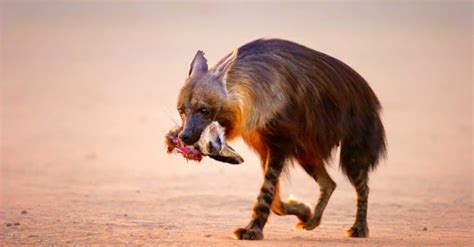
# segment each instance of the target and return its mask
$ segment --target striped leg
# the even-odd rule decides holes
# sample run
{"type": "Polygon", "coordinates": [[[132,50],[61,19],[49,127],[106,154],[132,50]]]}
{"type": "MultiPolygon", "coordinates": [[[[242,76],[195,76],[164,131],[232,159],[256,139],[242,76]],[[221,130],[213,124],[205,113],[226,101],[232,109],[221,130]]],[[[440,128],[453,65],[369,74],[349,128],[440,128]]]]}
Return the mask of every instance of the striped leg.
{"type": "Polygon", "coordinates": [[[279,188],[279,184],[277,184],[276,188],[273,202],[271,210],[277,215],[283,216],[284,215],[293,215],[297,216],[300,221],[300,223],[304,223],[308,221],[311,215],[311,209],[305,204],[297,201],[293,199],[290,199],[285,202],[281,201],[280,197],[279,188]]]}
{"type": "Polygon", "coordinates": [[[264,182],[261,188],[256,204],[254,205],[252,219],[247,227],[237,229],[232,236],[236,239],[249,240],[259,240],[263,239],[263,229],[267,221],[270,211],[275,193],[277,189],[278,180],[285,160],[283,156],[274,155],[270,152],[270,156],[267,160],[264,179],[264,182]]]}
{"type": "Polygon", "coordinates": [[[357,211],[355,223],[353,225],[347,232],[350,237],[368,237],[369,233],[367,221],[368,193],[369,195],[368,178],[368,173],[367,169],[362,169],[358,171],[348,171],[348,176],[350,181],[355,188],[357,193],[357,211]]]}
{"type": "Polygon", "coordinates": [[[318,202],[315,208],[315,211],[311,218],[305,223],[300,223],[296,226],[308,230],[312,230],[318,226],[319,226],[322,218],[322,216],[331,196],[336,187],[335,182],[331,179],[324,166],[318,166],[318,168],[314,169],[314,166],[303,165],[308,174],[314,178],[318,184],[320,188],[320,194],[318,202]]]}

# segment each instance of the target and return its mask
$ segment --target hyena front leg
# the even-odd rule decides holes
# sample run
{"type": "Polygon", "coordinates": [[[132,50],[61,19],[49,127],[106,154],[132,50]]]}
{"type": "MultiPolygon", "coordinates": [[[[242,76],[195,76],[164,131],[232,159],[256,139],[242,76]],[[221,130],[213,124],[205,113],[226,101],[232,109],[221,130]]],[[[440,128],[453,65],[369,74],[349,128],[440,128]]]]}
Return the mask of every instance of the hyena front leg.
{"type": "Polygon", "coordinates": [[[293,199],[290,199],[285,202],[280,200],[279,184],[277,184],[274,197],[273,203],[271,208],[272,212],[279,216],[288,215],[295,215],[300,221],[300,223],[306,223],[310,219],[311,215],[311,208],[307,205],[305,203],[299,202],[293,199]]]}
{"type": "Polygon", "coordinates": [[[247,227],[237,229],[232,236],[236,239],[247,240],[259,240],[263,239],[263,229],[267,221],[270,211],[280,175],[285,161],[285,157],[278,155],[278,152],[271,152],[267,160],[263,185],[262,185],[256,204],[254,205],[252,219],[247,227]]]}
{"type": "Polygon", "coordinates": [[[303,165],[303,167],[307,173],[315,179],[318,184],[320,188],[320,194],[318,202],[315,208],[314,214],[311,217],[307,222],[300,222],[297,226],[297,228],[302,228],[308,230],[312,230],[320,225],[323,213],[334,190],[335,190],[336,186],[335,182],[331,179],[325,168],[322,164],[317,166],[311,165],[303,165]]]}

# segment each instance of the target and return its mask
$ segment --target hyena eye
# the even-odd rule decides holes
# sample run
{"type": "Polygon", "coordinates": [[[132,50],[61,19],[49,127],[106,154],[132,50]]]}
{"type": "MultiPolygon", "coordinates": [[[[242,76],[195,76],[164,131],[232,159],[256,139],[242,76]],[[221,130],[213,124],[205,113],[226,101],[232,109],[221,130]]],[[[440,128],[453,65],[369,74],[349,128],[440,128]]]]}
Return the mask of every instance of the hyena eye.
{"type": "Polygon", "coordinates": [[[209,109],[205,107],[203,107],[199,109],[199,112],[206,115],[209,113],[209,109]]]}

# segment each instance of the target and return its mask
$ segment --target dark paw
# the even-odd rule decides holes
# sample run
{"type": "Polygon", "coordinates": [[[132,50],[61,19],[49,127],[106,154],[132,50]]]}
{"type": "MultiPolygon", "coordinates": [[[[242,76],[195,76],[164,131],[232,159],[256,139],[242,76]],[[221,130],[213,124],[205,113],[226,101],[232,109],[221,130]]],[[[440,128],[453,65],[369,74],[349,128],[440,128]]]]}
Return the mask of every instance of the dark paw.
{"type": "Polygon", "coordinates": [[[351,237],[357,237],[361,238],[368,237],[369,235],[369,231],[367,225],[368,224],[360,224],[352,226],[347,232],[348,236],[351,237]]]}
{"type": "Polygon", "coordinates": [[[257,229],[252,229],[240,228],[233,232],[233,238],[239,240],[262,240],[263,238],[263,234],[261,230],[257,229]]]}

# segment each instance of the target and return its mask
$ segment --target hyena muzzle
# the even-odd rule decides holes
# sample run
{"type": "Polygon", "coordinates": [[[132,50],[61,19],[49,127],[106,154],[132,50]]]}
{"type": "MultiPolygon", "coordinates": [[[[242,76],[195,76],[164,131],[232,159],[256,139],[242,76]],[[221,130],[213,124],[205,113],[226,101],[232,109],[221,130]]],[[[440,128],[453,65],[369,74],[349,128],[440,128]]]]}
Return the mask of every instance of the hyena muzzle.
{"type": "Polygon", "coordinates": [[[340,167],[354,187],[357,193],[357,210],[355,222],[348,232],[351,237],[368,237],[367,210],[369,189],[368,184],[368,173],[377,166],[379,160],[385,153],[385,133],[380,117],[381,106],[375,94],[364,79],[346,64],[333,57],[292,42],[278,39],[260,39],[246,44],[226,56],[213,67],[209,69],[203,51],[198,51],[192,62],[188,77],[178,97],[178,108],[183,124],[179,137],[186,144],[196,143],[204,129],[211,121],[216,121],[225,128],[225,136],[228,140],[240,136],[259,155],[264,174],[264,181],[253,209],[252,219],[246,227],[238,229],[233,233],[236,239],[262,239],[264,227],[270,212],[280,215],[295,215],[300,220],[297,226],[310,231],[320,224],[323,213],[336,185],[327,172],[325,166],[334,148],[340,146],[340,167]],[[313,211],[303,203],[293,200],[281,201],[279,191],[279,177],[289,161],[297,161],[320,187],[320,196],[313,211]]]}

